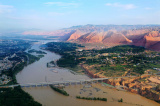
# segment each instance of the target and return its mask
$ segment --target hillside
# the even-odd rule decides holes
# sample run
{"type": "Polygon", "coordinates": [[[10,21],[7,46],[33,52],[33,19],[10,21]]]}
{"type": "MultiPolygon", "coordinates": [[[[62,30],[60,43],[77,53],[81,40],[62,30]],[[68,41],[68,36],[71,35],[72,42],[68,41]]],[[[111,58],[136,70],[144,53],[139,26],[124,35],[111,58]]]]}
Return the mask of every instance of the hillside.
{"type": "MultiPolygon", "coordinates": [[[[82,26],[74,26],[72,27],[51,32],[37,32],[38,35],[58,36],[59,36],[62,41],[76,42],[79,43],[95,43],[93,44],[99,43],[103,44],[107,46],[123,45],[128,44],[126,45],[131,45],[142,46],[146,48],[158,51],[160,51],[160,47],[159,49],[160,43],[160,26],[158,25],[86,25],[82,26]]],[[[25,32],[22,34],[27,34],[34,35],[37,33],[35,32],[25,32]]]]}

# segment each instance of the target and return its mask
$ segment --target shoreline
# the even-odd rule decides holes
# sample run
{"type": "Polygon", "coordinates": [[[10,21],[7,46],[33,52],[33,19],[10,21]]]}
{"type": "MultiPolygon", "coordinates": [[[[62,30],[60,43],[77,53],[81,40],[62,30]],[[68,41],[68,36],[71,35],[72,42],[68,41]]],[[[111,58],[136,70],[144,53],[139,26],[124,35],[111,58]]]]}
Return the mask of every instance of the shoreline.
{"type": "MultiPolygon", "coordinates": [[[[105,76],[100,76],[86,70],[86,69],[85,70],[82,64],[79,64],[77,66],[80,65],[81,66],[81,68],[83,71],[86,71],[84,72],[84,75],[88,75],[90,78],[105,78],[105,76]],[[88,74],[86,74],[85,72],[87,72],[88,74]]],[[[135,93],[141,95],[141,96],[146,97],[140,93],[141,92],[135,89],[129,88],[128,87],[124,86],[125,84],[119,84],[119,85],[123,85],[123,89],[128,91],[128,92],[135,93]]],[[[113,85],[117,89],[116,87],[116,82],[112,82],[108,80],[102,82],[105,82],[107,84],[113,85]]],[[[65,58],[64,57],[66,56],[64,56],[65,54],[64,52],[63,55],[61,56],[61,59],[63,57],[65,61],[65,58]]],[[[62,66],[63,68],[67,68],[68,69],[71,70],[71,69],[66,67],[67,65],[64,65],[65,67],[62,66]]],[[[136,79],[136,78],[141,78],[141,77],[137,77],[135,78],[136,79]]],[[[60,66],[58,65],[58,67],[61,67],[61,65],[60,66]]],[[[52,50],[51,52],[55,52],[52,50]]],[[[60,60],[59,58],[57,61],[60,60]]],[[[72,70],[74,72],[74,70],[72,70]]],[[[154,101],[156,101],[155,99],[154,101]]],[[[146,77],[146,76],[143,76],[146,77]]],[[[50,51],[50,50],[49,50],[50,51]]],[[[63,50],[62,51],[63,51],[63,50]]],[[[58,53],[57,53],[58,54],[58,53]]],[[[63,63],[64,64],[64,63],[63,63]]],[[[71,72],[72,73],[72,72],[71,72]]],[[[143,78],[143,77],[142,77],[143,78]]],[[[118,82],[117,82],[118,83],[118,82]]],[[[158,98],[158,97],[157,97],[158,98]]],[[[152,99],[151,99],[152,100],[152,99]]]]}
{"type": "MultiPolygon", "coordinates": [[[[24,88],[24,90],[32,95],[32,97],[34,97],[36,101],[42,101],[41,103],[44,105],[49,104],[49,106],[51,106],[52,103],[46,103],[47,101],[50,102],[56,100],[58,100],[53,97],[55,97],[60,99],[64,101],[65,102],[66,100],[64,99],[75,100],[76,104],[77,102],[80,103],[82,102],[83,105],[83,101],[85,103],[87,102],[84,100],[77,100],[71,96],[72,97],[66,97],[68,98],[61,96],[58,92],[58,94],[53,91],[52,89],[48,88],[24,88]],[[51,96],[48,96],[53,98],[48,98],[47,97],[46,95],[47,100],[45,100],[45,98],[38,97],[38,96],[43,95],[45,96],[46,94],[51,96]]],[[[54,104],[63,104],[63,103],[56,101],[58,102],[54,101],[57,102],[54,104]]],[[[108,104],[115,104],[117,103],[113,103],[109,102],[108,104]]],[[[76,90],[74,87],[76,86],[72,86],[72,88],[76,90]]],[[[60,67],[58,68],[65,69],[63,66],[62,68],[60,67]]],[[[91,104],[95,104],[92,102],[88,103],[91,104]]],[[[68,105],[66,104],[67,106],[70,104],[71,104],[73,103],[68,103],[68,105]]],[[[96,104],[99,103],[97,100],[96,104]]],[[[65,104],[63,105],[61,106],[65,106],[65,104]]],[[[61,58],[60,56],[59,60],[61,58]]],[[[110,90],[113,91],[113,89],[110,90]]],[[[60,73],[56,74],[57,75],[60,73]]],[[[54,53],[53,51],[52,53],[54,53]]],[[[70,88],[69,90],[71,90],[70,88]]]]}

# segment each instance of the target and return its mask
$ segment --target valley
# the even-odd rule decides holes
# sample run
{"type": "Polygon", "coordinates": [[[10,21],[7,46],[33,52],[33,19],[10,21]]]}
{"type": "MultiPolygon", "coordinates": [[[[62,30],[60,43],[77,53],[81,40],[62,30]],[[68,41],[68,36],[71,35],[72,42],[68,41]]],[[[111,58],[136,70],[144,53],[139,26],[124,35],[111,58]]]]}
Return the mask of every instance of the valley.
{"type": "Polygon", "coordinates": [[[46,50],[54,51],[57,53],[62,55],[62,58],[57,61],[57,65],[61,67],[67,68],[75,71],[79,73],[86,74],[90,77],[93,78],[97,78],[118,77],[123,77],[125,78],[120,78],[115,78],[102,81],[106,83],[113,86],[117,89],[123,89],[133,93],[139,94],[151,99],[158,101],[160,100],[160,95],[159,91],[155,89],[155,88],[159,86],[159,76],[160,72],[159,73],[160,63],[160,56],[159,52],[158,52],[147,50],[143,47],[139,47],[131,45],[116,46],[111,48],[98,50],[93,49],[91,50],[83,50],[81,45],[73,43],[56,42],[52,42],[47,44],[46,50]],[[137,76],[134,78],[126,78],[125,77],[126,76],[137,76]],[[67,47],[71,49],[63,49],[63,47],[67,47]],[[157,79],[158,82],[153,81],[157,79]]]}
{"type": "Polygon", "coordinates": [[[150,1],[152,0],[0,0],[0,106],[160,106],[160,5],[160,0],[150,1]]]}

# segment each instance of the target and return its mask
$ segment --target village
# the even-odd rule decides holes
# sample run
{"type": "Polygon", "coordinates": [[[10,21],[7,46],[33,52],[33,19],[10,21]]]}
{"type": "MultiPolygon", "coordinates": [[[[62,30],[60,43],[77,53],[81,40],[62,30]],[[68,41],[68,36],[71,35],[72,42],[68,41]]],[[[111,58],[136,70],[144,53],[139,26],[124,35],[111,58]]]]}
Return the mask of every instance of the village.
{"type": "Polygon", "coordinates": [[[13,55],[4,57],[4,59],[2,60],[0,60],[0,85],[3,85],[9,83],[12,79],[9,74],[10,72],[10,71],[14,70],[15,67],[21,63],[25,62],[24,61],[24,57],[17,56],[15,52],[13,55]]]}
{"type": "Polygon", "coordinates": [[[159,90],[160,82],[160,53],[155,51],[148,50],[142,47],[139,47],[131,45],[125,45],[117,46],[110,48],[98,50],[94,49],[90,50],[86,50],[82,47],[78,47],[78,49],[75,49],[76,44],[51,43],[47,45],[47,49],[53,51],[62,55],[62,58],[57,61],[57,65],[61,67],[69,68],[78,73],[85,74],[86,74],[91,78],[112,78],[110,79],[104,80],[103,82],[114,87],[115,89],[127,91],[134,93],[136,93],[156,101],[160,101],[160,88],[159,90]],[[69,48],[62,49],[64,46],[68,47],[69,48]],[[114,78],[116,77],[122,77],[120,78],[114,78]],[[128,77],[130,78],[125,78],[128,77]]]}
{"type": "MultiPolygon", "coordinates": [[[[135,53],[131,52],[127,51],[128,52],[114,53],[99,53],[95,54],[95,51],[87,53],[89,54],[85,57],[78,58],[86,61],[81,62],[79,65],[82,69],[81,71],[83,72],[92,78],[100,78],[115,77],[119,77],[121,76],[123,78],[117,78],[104,80],[105,83],[114,86],[115,89],[128,91],[134,93],[139,94],[148,98],[158,101],[160,100],[160,69],[159,60],[160,54],[157,52],[150,51],[148,50],[144,50],[146,51],[135,53]],[[127,78],[124,76],[135,76],[134,78],[130,77],[131,78],[127,78]],[[93,53],[94,55],[91,54],[93,53]]],[[[83,56],[83,52],[79,52],[77,53],[78,55],[76,56],[83,56]]]]}
{"type": "Polygon", "coordinates": [[[15,67],[21,63],[24,63],[25,59],[24,55],[23,57],[22,55],[23,51],[30,46],[30,43],[28,41],[18,40],[0,40],[0,47],[1,45],[0,50],[0,85],[8,84],[8,83],[12,81],[12,78],[10,74],[12,70],[13,71],[15,67]]]}

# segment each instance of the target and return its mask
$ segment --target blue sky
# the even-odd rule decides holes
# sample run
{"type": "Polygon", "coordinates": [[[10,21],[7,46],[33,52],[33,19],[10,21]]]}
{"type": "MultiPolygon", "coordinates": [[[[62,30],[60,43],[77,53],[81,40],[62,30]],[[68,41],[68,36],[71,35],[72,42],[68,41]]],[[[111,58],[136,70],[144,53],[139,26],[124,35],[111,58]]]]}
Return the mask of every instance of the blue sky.
{"type": "Polygon", "coordinates": [[[127,24],[131,25],[140,24],[160,24],[160,0],[0,0],[0,29],[30,29],[34,28],[37,29],[50,30],[54,30],[79,25],[93,24],[97,25],[118,24],[116,25],[127,24]]]}

